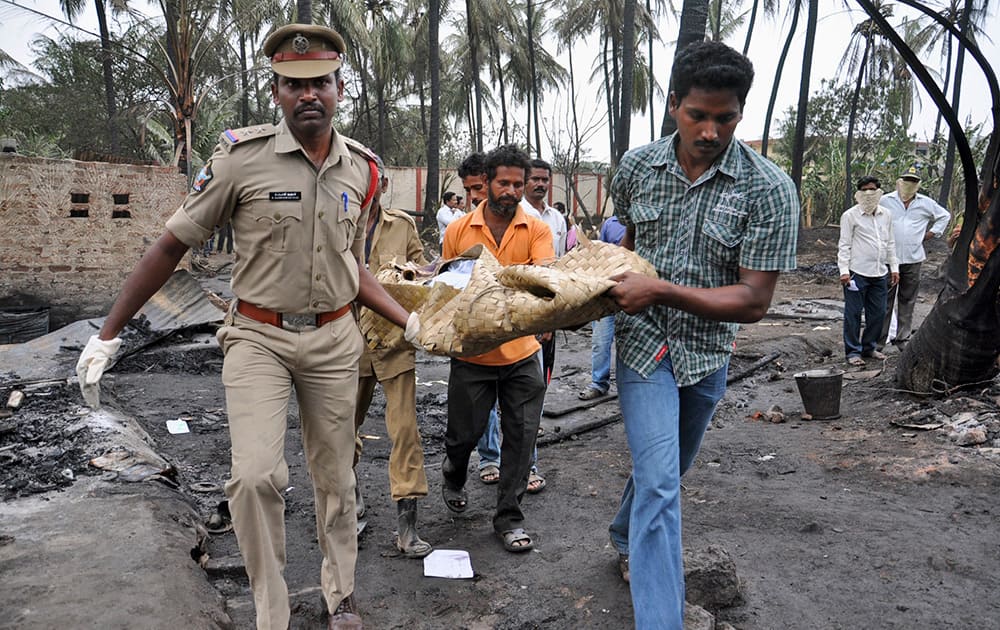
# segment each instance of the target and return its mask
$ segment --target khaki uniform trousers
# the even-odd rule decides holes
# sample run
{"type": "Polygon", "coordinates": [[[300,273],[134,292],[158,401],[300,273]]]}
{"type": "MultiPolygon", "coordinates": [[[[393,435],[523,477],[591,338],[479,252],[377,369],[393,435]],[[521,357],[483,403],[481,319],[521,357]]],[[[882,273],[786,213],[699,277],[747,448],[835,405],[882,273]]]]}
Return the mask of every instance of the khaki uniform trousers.
{"type": "MultiPolygon", "coordinates": [[[[421,439],[416,419],[415,372],[413,368],[381,381],[376,375],[362,376],[359,380],[355,418],[355,426],[358,431],[364,422],[377,383],[381,383],[386,400],[385,421],[391,444],[389,463],[389,476],[391,495],[394,502],[408,498],[421,498],[427,496],[428,490],[421,439]]],[[[355,444],[354,465],[359,461],[363,446],[359,435],[355,444]]]]}
{"type": "Polygon", "coordinates": [[[290,616],[287,586],[283,574],[286,561],[283,493],[289,481],[284,449],[289,397],[294,386],[300,413],[303,447],[314,488],[318,542],[322,552],[321,586],[330,611],[354,591],[354,576],[357,553],[354,478],[351,465],[354,445],[353,420],[362,337],[353,318],[348,315],[318,328],[300,332],[288,331],[231,313],[217,335],[224,353],[223,380],[226,391],[232,451],[231,477],[225,487],[236,535],[252,588],[259,630],[287,630],[290,616]]]}

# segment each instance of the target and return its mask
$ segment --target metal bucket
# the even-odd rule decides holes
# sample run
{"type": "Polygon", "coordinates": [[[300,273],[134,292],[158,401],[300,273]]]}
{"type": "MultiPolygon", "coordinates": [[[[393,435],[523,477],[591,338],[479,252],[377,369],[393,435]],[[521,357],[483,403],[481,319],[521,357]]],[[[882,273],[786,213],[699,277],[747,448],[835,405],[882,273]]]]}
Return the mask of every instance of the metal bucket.
{"type": "Polygon", "coordinates": [[[844,370],[831,368],[804,371],[794,375],[798,389],[804,405],[805,412],[815,420],[832,420],[840,417],[840,404],[844,370]]]}

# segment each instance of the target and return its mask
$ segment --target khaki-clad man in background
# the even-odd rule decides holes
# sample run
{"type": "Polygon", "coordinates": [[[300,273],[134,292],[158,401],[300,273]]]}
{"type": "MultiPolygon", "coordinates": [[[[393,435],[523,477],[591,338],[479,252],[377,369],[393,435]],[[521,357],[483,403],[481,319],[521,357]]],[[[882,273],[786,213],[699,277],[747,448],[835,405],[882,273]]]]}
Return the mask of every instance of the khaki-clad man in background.
{"type": "MultiPolygon", "coordinates": [[[[416,528],[418,499],[426,497],[428,490],[421,439],[417,424],[416,407],[415,349],[411,344],[405,346],[370,351],[366,346],[361,358],[355,422],[356,430],[360,430],[372,400],[376,384],[381,384],[386,398],[385,423],[392,445],[389,460],[389,477],[392,500],[397,504],[398,522],[397,547],[405,558],[423,558],[432,551],[432,546],[419,538],[416,528]]],[[[403,211],[381,207],[381,196],[389,183],[379,158],[380,188],[373,201],[366,228],[365,260],[370,270],[376,271],[384,264],[413,262],[419,265],[427,264],[414,220],[403,211]]],[[[357,435],[354,462],[356,467],[363,449],[361,439],[357,435]]],[[[364,505],[358,494],[359,505],[364,505]]]]}
{"type": "Polygon", "coordinates": [[[98,335],[90,339],[76,366],[85,398],[96,407],[100,376],[122,341],[116,337],[139,308],[164,284],[186,252],[207,240],[216,226],[232,221],[237,255],[232,274],[233,305],[217,335],[225,356],[223,372],[232,450],[231,479],[225,484],[234,526],[254,597],[257,629],[287,630],[290,616],[288,594],[283,575],[285,562],[284,493],[289,477],[284,451],[289,396],[294,388],[299,406],[304,451],[315,492],[318,542],[323,555],[321,583],[330,613],[329,628],[362,628],[353,599],[357,546],[352,463],[354,444],[354,409],[363,339],[350,312],[354,300],[406,328],[406,340],[415,339],[420,324],[390,297],[361,263],[368,209],[378,181],[373,175],[374,155],[332,128],[332,119],[344,88],[339,71],[346,46],[340,35],[327,27],[295,24],[277,29],[264,43],[274,74],[271,95],[284,114],[281,123],[224,132],[210,161],[203,168],[184,203],[167,222],[166,230],[131,272],[98,335]]]}

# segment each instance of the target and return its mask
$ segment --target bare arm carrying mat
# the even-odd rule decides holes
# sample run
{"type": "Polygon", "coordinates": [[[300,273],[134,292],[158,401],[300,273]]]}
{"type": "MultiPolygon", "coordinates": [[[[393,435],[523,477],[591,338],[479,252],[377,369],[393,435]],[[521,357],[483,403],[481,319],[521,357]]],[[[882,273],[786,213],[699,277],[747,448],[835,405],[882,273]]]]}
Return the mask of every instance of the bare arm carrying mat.
{"type": "MultiPolygon", "coordinates": [[[[418,313],[421,325],[420,344],[430,353],[459,357],[479,355],[517,337],[581,325],[618,311],[616,304],[603,294],[616,284],[610,277],[630,270],[652,277],[658,276],[651,264],[633,252],[612,244],[596,241],[582,241],[578,246],[549,266],[525,265],[501,266],[490,252],[481,246],[471,248],[459,257],[477,259],[467,286],[461,290],[439,283],[431,285],[434,276],[444,263],[439,263],[436,268],[390,265],[379,270],[375,277],[403,307],[418,313]]],[[[404,343],[401,330],[368,309],[362,309],[360,320],[361,329],[372,349],[404,343]]]]}

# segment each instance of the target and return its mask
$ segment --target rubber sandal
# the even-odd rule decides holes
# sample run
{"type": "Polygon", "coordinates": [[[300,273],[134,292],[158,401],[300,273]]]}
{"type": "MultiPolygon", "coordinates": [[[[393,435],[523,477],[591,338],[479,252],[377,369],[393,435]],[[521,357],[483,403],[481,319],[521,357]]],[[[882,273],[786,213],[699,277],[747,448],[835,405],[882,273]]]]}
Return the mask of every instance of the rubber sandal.
{"type": "Polygon", "coordinates": [[[533,542],[529,535],[525,532],[523,528],[517,528],[498,533],[505,549],[510,552],[519,553],[529,551],[534,547],[533,542]]]}
{"type": "Polygon", "coordinates": [[[494,464],[488,464],[479,469],[479,475],[481,482],[487,485],[492,485],[498,483],[500,476],[500,471],[498,466],[494,464]]]}
{"type": "Polygon", "coordinates": [[[531,472],[529,475],[526,491],[530,494],[536,494],[544,490],[547,484],[545,479],[536,472],[531,472]]]}
{"type": "Polygon", "coordinates": [[[580,400],[587,401],[596,399],[605,396],[607,392],[602,392],[599,390],[592,387],[588,387],[587,389],[578,393],[578,397],[580,400]]]}
{"type": "Polygon", "coordinates": [[[461,514],[465,512],[467,508],[467,495],[464,488],[457,490],[450,488],[445,481],[442,485],[442,495],[446,506],[453,514],[461,514]]]}

